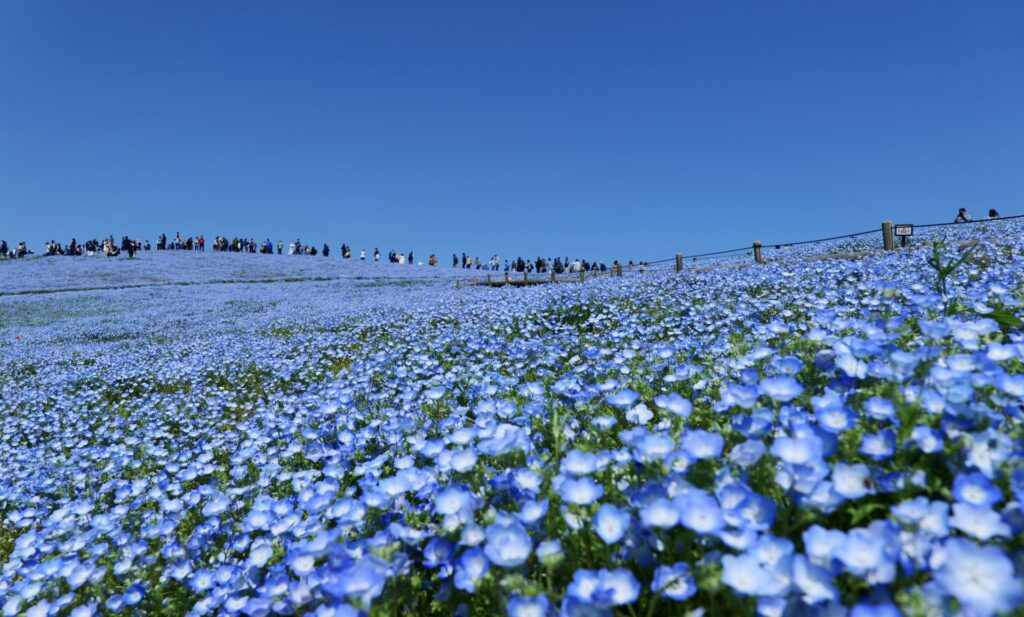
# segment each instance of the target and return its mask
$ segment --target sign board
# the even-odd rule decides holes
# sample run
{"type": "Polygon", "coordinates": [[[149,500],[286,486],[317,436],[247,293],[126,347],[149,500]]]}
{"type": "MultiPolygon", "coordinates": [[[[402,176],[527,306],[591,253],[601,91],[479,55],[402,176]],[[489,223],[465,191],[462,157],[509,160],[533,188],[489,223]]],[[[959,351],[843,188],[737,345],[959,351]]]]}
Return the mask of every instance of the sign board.
{"type": "Polygon", "coordinates": [[[907,237],[913,235],[913,224],[906,224],[904,225],[894,225],[893,230],[894,236],[899,237],[907,237]]]}

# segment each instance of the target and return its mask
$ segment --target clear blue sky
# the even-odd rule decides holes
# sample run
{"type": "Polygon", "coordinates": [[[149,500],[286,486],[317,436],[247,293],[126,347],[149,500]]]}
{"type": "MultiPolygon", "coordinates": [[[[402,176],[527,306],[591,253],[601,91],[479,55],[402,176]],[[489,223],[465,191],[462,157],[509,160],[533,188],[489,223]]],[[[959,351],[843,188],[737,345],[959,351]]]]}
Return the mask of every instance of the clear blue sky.
{"type": "Polygon", "coordinates": [[[1024,212],[1024,2],[781,2],[428,1],[292,2],[237,1],[107,2],[8,0],[0,2],[0,238],[31,243],[125,233],[153,240],[159,232],[290,239],[441,254],[458,252],[649,259],[743,245],[754,239],[782,242],[873,228],[884,218],[921,222],[950,220],[962,205],[978,216],[992,206],[1007,214],[1024,212]]]}

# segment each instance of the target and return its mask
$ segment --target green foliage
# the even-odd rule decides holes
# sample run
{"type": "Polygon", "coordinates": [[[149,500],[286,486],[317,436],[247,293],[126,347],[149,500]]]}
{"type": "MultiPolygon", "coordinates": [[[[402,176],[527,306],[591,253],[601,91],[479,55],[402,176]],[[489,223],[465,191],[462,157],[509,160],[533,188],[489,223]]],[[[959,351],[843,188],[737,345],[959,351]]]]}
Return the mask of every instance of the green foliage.
{"type": "Polygon", "coordinates": [[[943,258],[943,252],[944,244],[939,240],[932,242],[932,253],[927,259],[927,263],[936,271],[936,279],[934,285],[935,291],[941,295],[946,308],[946,313],[949,314],[950,310],[950,305],[948,302],[948,282],[950,278],[980,245],[976,244],[964,250],[958,259],[950,263],[944,263],[943,258]]]}

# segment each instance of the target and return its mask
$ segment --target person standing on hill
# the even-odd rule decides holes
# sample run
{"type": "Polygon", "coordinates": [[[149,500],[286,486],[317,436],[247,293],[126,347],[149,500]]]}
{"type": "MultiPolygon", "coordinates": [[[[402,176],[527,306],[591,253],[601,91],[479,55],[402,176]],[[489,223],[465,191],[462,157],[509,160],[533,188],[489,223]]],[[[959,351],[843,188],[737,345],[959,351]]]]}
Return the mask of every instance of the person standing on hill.
{"type": "Polygon", "coordinates": [[[330,249],[327,243],[324,243],[322,251],[322,255],[328,258],[330,249]]]}
{"type": "Polygon", "coordinates": [[[365,249],[361,249],[360,252],[360,261],[365,261],[366,259],[366,254],[365,249]]]}
{"type": "Polygon", "coordinates": [[[999,218],[1000,218],[1000,215],[997,210],[993,208],[994,209],[990,209],[988,215],[990,219],[999,218]]]}
{"type": "Polygon", "coordinates": [[[954,223],[965,223],[973,221],[970,216],[967,212],[965,208],[960,208],[956,217],[954,220],[954,223]]]}

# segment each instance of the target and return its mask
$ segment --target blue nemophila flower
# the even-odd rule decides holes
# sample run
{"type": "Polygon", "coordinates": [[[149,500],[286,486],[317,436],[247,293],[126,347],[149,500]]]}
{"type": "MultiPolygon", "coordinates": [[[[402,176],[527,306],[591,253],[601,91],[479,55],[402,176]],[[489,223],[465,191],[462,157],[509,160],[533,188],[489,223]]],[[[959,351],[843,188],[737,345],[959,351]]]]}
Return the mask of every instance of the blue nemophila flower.
{"type": "Polygon", "coordinates": [[[349,598],[356,599],[367,605],[382,593],[385,585],[387,572],[387,564],[375,557],[365,556],[339,569],[332,569],[327,572],[320,588],[334,598],[341,599],[349,598]]]}
{"type": "Polygon", "coordinates": [[[547,617],[551,611],[551,605],[546,595],[542,595],[528,596],[514,595],[510,597],[507,603],[506,609],[508,617],[547,617]]]}
{"type": "Polygon", "coordinates": [[[451,456],[451,469],[457,472],[466,472],[474,468],[478,459],[476,452],[471,448],[466,448],[453,452],[451,456]]]}
{"type": "Polygon", "coordinates": [[[748,491],[733,508],[723,507],[723,518],[728,524],[739,526],[745,529],[751,529],[757,531],[765,531],[771,527],[775,518],[776,504],[770,499],[752,491],[748,491]]]}
{"type": "Polygon", "coordinates": [[[1001,491],[984,475],[978,472],[962,473],[956,476],[953,485],[953,496],[956,500],[977,506],[993,506],[1003,499],[1001,491]]]}
{"type": "Polygon", "coordinates": [[[795,465],[805,465],[821,459],[822,453],[822,440],[815,435],[798,438],[779,437],[774,440],[770,450],[771,454],[784,462],[795,465]]]}
{"type": "Polygon", "coordinates": [[[845,535],[845,539],[835,550],[834,555],[843,565],[848,572],[876,583],[888,583],[896,576],[894,556],[891,551],[898,546],[898,541],[885,529],[874,525],[867,528],[854,528],[845,535]]]}
{"type": "Polygon", "coordinates": [[[207,504],[203,508],[202,512],[204,516],[215,516],[222,513],[231,506],[231,500],[227,496],[220,492],[216,492],[207,504]]]}
{"type": "Polygon", "coordinates": [[[591,474],[597,470],[599,463],[597,455],[591,453],[573,449],[566,453],[561,463],[561,471],[579,476],[591,474]]]}
{"type": "Polygon", "coordinates": [[[855,423],[855,417],[853,413],[845,404],[842,398],[836,393],[831,390],[827,390],[823,395],[810,397],[818,426],[831,433],[838,433],[848,429],[855,423]]]}
{"type": "Polygon", "coordinates": [[[296,549],[287,556],[286,561],[289,568],[298,576],[305,576],[312,572],[316,566],[316,555],[312,554],[301,549],[296,549]]]}
{"type": "Polygon", "coordinates": [[[486,536],[484,528],[474,523],[468,523],[462,527],[460,534],[459,543],[462,546],[476,546],[484,542],[486,536]]]}
{"type": "Polygon", "coordinates": [[[687,453],[695,459],[716,458],[720,455],[724,444],[724,439],[719,433],[713,433],[700,429],[696,429],[687,432],[682,438],[681,445],[687,453]]]}
{"type": "Polygon", "coordinates": [[[607,544],[615,544],[624,536],[630,525],[630,514],[625,510],[610,504],[602,504],[599,508],[593,519],[593,525],[595,533],[607,544]]]}
{"type": "Polygon", "coordinates": [[[201,593],[210,589],[215,586],[215,573],[206,569],[195,571],[189,582],[191,588],[198,593],[201,593]]]}
{"type": "Polygon", "coordinates": [[[1024,399],[1024,375],[1017,375],[1006,373],[1002,373],[995,379],[995,384],[998,389],[1006,394],[1020,399],[1024,399]]]}
{"type": "MultiPolygon", "coordinates": [[[[98,605],[96,602],[86,604],[82,604],[72,608],[69,614],[69,617],[91,617],[96,614],[96,610],[98,605]]],[[[5,615],[7,614],[5,610],[5,615]]]]}
{"type": "Polygon", "coordinates": [[[532,540],[524,527],[518,523],[505,524],[495,523],[486,527],[486,542],[484,551],[488,559],[497,566],[506,568],[515,567],[525,562],[531,553],[533,546],[532,540]]]}
{"type": "Polygon", "coordinates": [[[925,532],[936,537],[945,537],[948,533],[949,504],[943,501],[930,501],[924,497],[919,497],[914,499],[902,502],[892,508],[892,513],[895,518],[906,524],[916,526],[925,532]]]}
{"type": "Polygon", "coordinates": [[[560,540],[555,539],[542,542],[537,546],[535,553],[540,562],[549,563],[554,563],[560,560],[563,555],[563,549],[560,540]]]}
{"type": "Polygon", "coordinates": [[[730,451],[728,456],[729,460],[743,468],[749,467],[753,465],[766,453],[767,449],[763,442],[755,440],[748,440],[734,446],[730,451]]]}
{"type": "Polygon", "coordinates": [[[126,606],[135,606],[146,596],[146,589],[144,585],[138,582],[136,582],[127,588],[123,595],[123,601],[126,606]]]}
{"type": "Polygon", "coordinates": [[[456,588],[473,593],[478,582],[488,571],[490,563],[483,550],[475,547],[465,551],[460,555],[455,569],[454,584],[456,588]]]}
{"type": "Polygon", "coordinates": [[[877,461],[885,460],[891,457],[895,451],[896,443],[896,435],[894,431],[890,429],[884,429],[876,433],[868,433],[863,435],[859,452],[877,461]]]}
{"type": "Polygon", "coordinates": [[[755,556],[747,554],[740,555],[723,555],[722,560],[722,582],[741,594],[746,595],[759,595],[771,584],[771,575],[755,556]]]}
{"type": "Polygon", "coordinates": [[[423,564],[429,568],[438,568],[447,565],[452,556],[454,551],[451,543],[440,538],[432,538],[423,549],[423,564]]]}
{"type": "Polygon", "coordinates": [[[548,499],[538,501],[534,500],[527,501],[522,504],[519,512],[515,514],[516,518],[526,525],[531,525],[541,519],[548,512],[548,499]]]}
{"type": "Polygon", "coordinates": [[[870,398],[864,402],[864,409],[868,416],[877,420],[892,420],[895,416],[895,406],[890,400],[875,396],[870,398]]]}
{"type": "Polygon", "coordinates": [[[650,433],[645,431],[638,437],[630,441],[634,448],[633,453],[633,457],[637,462],[648,463],[663,461],[675,450],[677,445],[674,439],[668,435],[657,433],[650,433]]]}
{"type": "Polygon", "coordinates": [[[929,427],[920,425],[914,427],[911,433],[911,442],[915,444],[923,452],[930,454],[938,452],[942,450],[944,446],[944,437],[942,432],[936,429],[929,427]]]}
{"type": "Polygon", "coordinates": [[[621,606],[633,603],[639,595],[640,585],[633,573],[623,567],[611,570],[602,569],[597,571],[585,569],[580,569],[575,572],[573,578],[566,591],[567,595],[580,602],[602,608],[609,608],[615,606],[621,606]]]}
{"type": "Polygon", "coordinates": [[[589,477],[582,477],[580,478],[568,478],[563,480],[559,488],[559,493],[564,501],[571,504],[580,505],[588,505],[601,498],[604,493],[604,488],[589,477]]]}
{"type": "Polygon", "coordinates": [[[760,390],[756,387],[737,384],[724,384],[720,389],[721,404],[725,407],[715,406],[717,410],[725,410],[734,407],[739,407],[747,409],[753,408],[757,404],[757,400],[760,390]]]}
{"type": "Polygon", "coordinates": [[[444,516],[455,515],[459,515],[464,517],[468,520],[477,506],[477,500],[469,490],[457,485],[451,485],[435,494],[434,499],[434,508],[437,513],[444,516]]]}
{"type": "Polygon", "coordinates": [[[860,463],[852,465],[837,462],[832,471],[832,486],[836,493],[847,499],[858,499],[874,492],[871,480],[871,472],[867,466],[860,463]]]}
{"type": "Polygon", "coordinates": [[[625,389],[606,396],[605,401],[609,404],[624,410],[631,408],[640,397],[639,393],[629,389],[625,389]]]}
{"type": "Polygon", "coordinates": [[[801,599],[806,605],[815,606],[830,602],[834,602],[839,599],[839,592],[828,570],[811,563],[806,556],[798,554],[793,557],[793,583],[801,593],[801,599]]]}
{"type": "Polygon", "coordinates": [[[721,509],[715,498],[697,491],[693,491],[676,497],[673,502],[679,513],[679,522],[685,527],[702,534],[713,534],[721,530],[725,525],[721,509]]]}
{"type": "Polygon", "coordinates": [[[989,615],[1017,608],[1024,599],[1024,586],[1020,578],[1015,577],[1013,562],[997,547],[980,547],[967,540],[959,538],[950,538],[943,544],[944,562],[935,574],[935,579],[949,595],[956,598],[963,608],[979,615],[989,615]]]}
{"type": "Polygon", "coordinates": [[[759,382],[758,387],[761,394],[770,398],[774,401],[785,403],[791,401],[803,393],[803,386],[792,377],[785,376],[764,378],[759,382]]]}
{"type": "Polygon", "coordinates": [[[688,418],[692,411],[692,403],[677,393],[672,392],[666,395],[659,395],[654,398],[655,405],[659,408],[667,411],[678,417],[684,418],[688,418]]]}
{"type": "Polygon", "coordinates": [[[541,476],[532,470],[527,468],[519,468],[512,472],[513,481],[521,490],[528,491],[535,493],[540,491],[543,480],[541,476]]]}
{"type": "Polygon", "coordinates": [[[784,375],[796,375],[803,367],[803,363],[798,357],[792,356],[776,357],[770,362],[770,366],[777,372],[784,375]]]}
{"type": "Polygon", "coordinates": [[[678,509],[674,503],[668,499],[659,497],[653,500],[639,510],[639,518],[646,527],[665,528],[671,528],[678,524],[679,520],[679,514],[678,509]]]}
{"type": "Polygon", "coordinates": [[[645,425],[649,423],[653,417],[653,412],[644,403],[640,403],[627,411],[625,415],[626,416],[626,420],[634,424],[645,425]]]}
{"type": "Polygon", "coordinates": [[[1009,436],[990,428],[979,433],[971,434],[968,439],[967,462],[990,478],[995,478],[997,466],[1011,456],[1015,451],[1015,447],[1009,436]]]}
{"type": "Polygon", "coordinates": [[[697,586],[689,570],[689,565],[685,562],[677,562],[669,566],[660,566],[655,569],[653,578],[650,587],[651,591],[658,594],[676,601],[683,601],[693,596],[697,591],[697,586]]]}
{"type": "Polygon", "coordinates": [[[480,441],[477,447],[480,453],[493,456],[499,456],[517,450],[527,451],[530,447],[529,437],[525,430],[510,424],[503,423],[498,425],[491,436],[480,441]]]}
{"type": "Polygon", "coordinates": [[[971,536],[983,541],[987,541],[994,537],[1005,537],[1010,535],[1010,528],[1002,518],[999,513],[984,505],[976,505],[968,503],[954,503],[952,507],[953,515],[949,520],[949,525],[971,536]]]}

